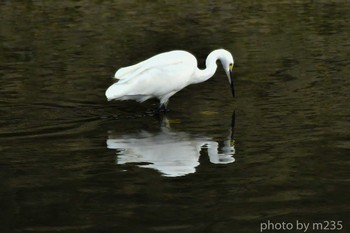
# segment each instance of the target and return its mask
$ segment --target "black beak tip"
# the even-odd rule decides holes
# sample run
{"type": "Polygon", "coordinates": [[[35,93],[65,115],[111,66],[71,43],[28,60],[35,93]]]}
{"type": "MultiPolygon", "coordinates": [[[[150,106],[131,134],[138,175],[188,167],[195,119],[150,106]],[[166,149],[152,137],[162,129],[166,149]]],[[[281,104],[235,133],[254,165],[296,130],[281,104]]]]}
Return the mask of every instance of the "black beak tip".
{"type": "Polygon", "coordinates": [[[232,71],[230,73],[230,85],[233,97],[234,99],[235,97],[234,81],[232,71]]]}

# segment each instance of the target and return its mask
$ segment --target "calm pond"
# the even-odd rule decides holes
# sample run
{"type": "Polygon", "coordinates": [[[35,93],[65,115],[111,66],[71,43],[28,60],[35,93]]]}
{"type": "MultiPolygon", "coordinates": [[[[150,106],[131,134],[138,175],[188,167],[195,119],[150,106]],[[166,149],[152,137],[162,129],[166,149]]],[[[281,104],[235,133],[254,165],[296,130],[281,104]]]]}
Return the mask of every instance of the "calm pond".
{"type": "Polygon", "coordinates": [[[350,9],[350,2],[345,0],[313,1],[309,0],[235,1],[221,0],[213,1],[0,1],[0,74],[1,80],[0,97],[0,162],[1,232],[225,232],[276,232],[288,223],[289,232],[304,232],[297,229],[297,221],[309,224],[308,232],[329,228],[341,232],[349,232],[350,206],[350,9]],[[111,77],[118,68],[136,63],[161,52],[177,49],[190,51],[197,57],[200,68],[204,68],[206,56],[216,48],[224,48],[232,52],[235,59],[234,75],[236,88],[236,99],[232,98],[226,76],[220,65],[215,76],[206,82],[185,88],[170,99],[169,107],[171,111],[163,117],[148,113],[158,105],[158,100],[149,100],[142,104],[130,101],[108,102],[103,93],[113,81],[111,77]]]}

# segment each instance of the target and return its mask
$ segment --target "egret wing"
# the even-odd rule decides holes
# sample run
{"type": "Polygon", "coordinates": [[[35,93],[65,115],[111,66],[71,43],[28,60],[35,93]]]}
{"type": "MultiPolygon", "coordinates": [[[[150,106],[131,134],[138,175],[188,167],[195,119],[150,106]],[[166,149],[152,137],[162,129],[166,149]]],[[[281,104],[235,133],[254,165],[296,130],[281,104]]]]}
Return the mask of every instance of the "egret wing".
{"type": "Polygon", "coordinates": [[[132,99],[142,102],[150,98],[155,97],[160,99],[167,98],[175,93],[179,90],[188,85],[188,82],[197,66],[196,58],[190,53],[183,51],[174,51],[157,55],[147,60],[132,66],[123,68],[117,71],[116,76],[119,80],[107,89],[106,93],[107,99],[117,99],[121,100],[132,99]]]}
{"type": "Polygon", "coordinates": [[[187,55],[194,56],[184,51],[172,51],[170,52],[162,53],[154,56],[144,61],[143,61],[131,66],[120,68],[115,74],[114,78],[119,80],[126,79],[130,79],[144,72],[145,71],[153,68],[162,67],[182,62],[184,61],[184,56],[189,56],[187,55]]]}
{"type": "Polygon", "coordinates": [[[147,61],[148,60],[141,62],[140,62],[136,64],[131,66],[125,67],[118,69],[116,73],[115,74],[114,78],[117,79],[122,79],[128,77],[128,73],[129,74],[141,68],[142,68],[142,67],[147,61]]]}

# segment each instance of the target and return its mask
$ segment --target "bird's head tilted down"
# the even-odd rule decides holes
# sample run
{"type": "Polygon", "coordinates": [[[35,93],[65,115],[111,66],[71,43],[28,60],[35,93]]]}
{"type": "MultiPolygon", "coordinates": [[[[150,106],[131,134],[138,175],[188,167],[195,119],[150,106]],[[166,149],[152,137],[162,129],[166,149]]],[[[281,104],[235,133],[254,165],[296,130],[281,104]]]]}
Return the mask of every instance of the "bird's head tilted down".
{"type": "Polygon", "coordinates": [[[233,97],[235,97],[234,83],[233,76],[233,72],[234,60],[232,54],[226,50],[222,49],[220,49],[220,55],[221,53],[220,60],[221,62],[229,81],[233,97]]]}

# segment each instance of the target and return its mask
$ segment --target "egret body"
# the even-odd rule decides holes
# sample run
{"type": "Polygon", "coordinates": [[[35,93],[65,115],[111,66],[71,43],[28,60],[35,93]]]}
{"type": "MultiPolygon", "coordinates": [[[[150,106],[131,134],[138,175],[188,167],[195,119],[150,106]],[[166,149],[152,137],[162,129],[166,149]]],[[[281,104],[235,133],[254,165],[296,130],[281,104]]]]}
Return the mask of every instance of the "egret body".
{"type": "Polygon", "coordinates": [[[107,89],[105,93],[108,100],[134,100],[141,102],[151,98],[158,98],[160,101],[160,109],[166,109],[169,98],[188,85],[203,82],[209,79],[215,74],[217,67],[217,60],[220,60],[228,78],[233,96],[235,96],[232,72],[234,61],[231,53],[223,49],[219,49],[211,52],[206,59],[206,68],[202,70],[197,67],[197,60],[194,55],[186,51],[177,50],[163,53],[154,56],[146,60],[131,66],[120,68],[115,74],[114,78],[120,81],[113,84],[107,89]]]}

